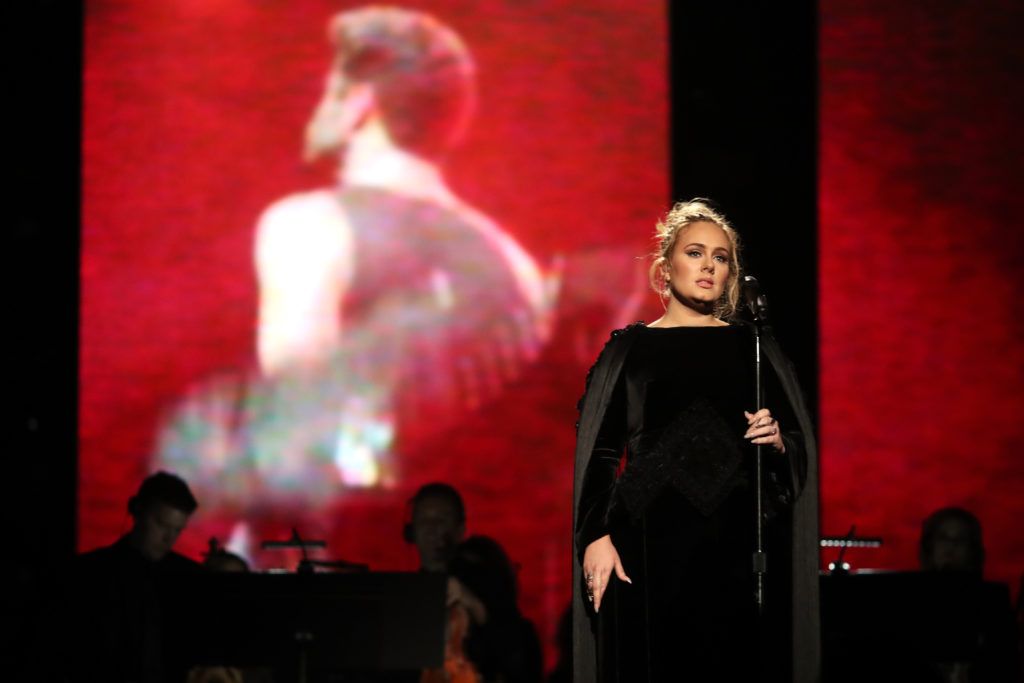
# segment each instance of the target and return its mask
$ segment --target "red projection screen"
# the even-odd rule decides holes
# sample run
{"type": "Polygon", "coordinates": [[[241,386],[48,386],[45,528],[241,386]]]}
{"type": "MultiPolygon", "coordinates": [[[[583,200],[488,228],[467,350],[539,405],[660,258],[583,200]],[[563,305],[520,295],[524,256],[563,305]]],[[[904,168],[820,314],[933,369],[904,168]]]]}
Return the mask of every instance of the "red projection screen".
{"type": "Polygon", "coordinates": [[[326,33],[330,17],[361,6],[352,2],[255,3],[239,0],[148,3],[101,1],[87,3],[85,31],[80,379],[79,550],[110,543],[129,526],[124,505],[144,475],[157,468],[178,470],[196,490],[201,506],[176,547],[197,559],[211,535],[248,556],[257,567],[292,566],[296,558],[258,551],[259,540],[285,537],[293,527],[330,543],[322,558],[364,561],[374,569],[413,569],[416,554],[400,537],[406,500],[419,485],[436,479],[453,483],[467,499],[468,532],[494,536],[521,567],[522,606],[547,641],[569,595],[571,456],[576,404],[587,368],[612,327],[644,315],[644,265],[649,233],[668,202],[666,22],[663,4],[607,0],[533,3],[456,0],[412,3],[462,56],[438,70],[468,79],[462,99],[430,124],[396,104],[401,123],[416,135],[447,182],[448,194],[424,190],[414,175],[401,192],[355,191],[337,180],[339,172],[388,178],[387,160],[375,165],[371,144],[340,170],[337,152],[303,162],[304,132],[322,96],[333,53],[326,33]],[[349,202],[349,242],[340,246],[329,237],[337,201],[349,202]],[[447,147],[448,133],[468,121],[461,138],[447,147]]]}
{"type": "Polygon", "coordinates": [[[820,4],[820,161],[819,174],[820,436],[822,455],[822,532],[841,536],[855,523],[858,534],[886,538],[881,549],[851,551],[847,557],[857,568],[916,569],[920,524],[930,512],[947,505],[968,508],[981,520],[987,553],[985,575],[1016,588],[1024,565],[1024,540],[1020,528],[1024,474],[1021,463],[1024,358],[1019,287],[1024,249],[1020,227],[1024,200],[1017,186],[1024,170],[1020,120],[1024,107],[1019,75],[1022,61],[1019,37],[1024,11],[1019,3],[898,3],[841,1],[820,4]]]}

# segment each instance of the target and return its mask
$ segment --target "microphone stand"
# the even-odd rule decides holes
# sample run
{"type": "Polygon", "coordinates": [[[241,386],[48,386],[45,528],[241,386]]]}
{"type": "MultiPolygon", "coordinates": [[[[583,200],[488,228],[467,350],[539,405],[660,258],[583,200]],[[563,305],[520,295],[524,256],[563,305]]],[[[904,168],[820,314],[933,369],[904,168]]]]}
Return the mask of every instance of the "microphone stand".
{"type": "MultiPolygon", "coordinates": [[[[752,557],[752,566],[755,578],[755,600],[759,616],[763,616],[766,602],[765,589],[765,581],[767,570],[767,554],[765,548],[764,456],[762,444],[756,444],[755,459],[755,547],[752,557]]],[[[755,390],[755,413],[764,407],[764,394],[761,352],[761,337],[762,329],[769,330],[767,300],[761,292],[758,281],[752,276],[747,275],[743,279],[745,297],[754,322],[754,368],[755,390]]]]}
{"type": "Polygon", "coordinates": [[[849,574],[852,566],[844,560],[846,551],[850,548],[877,548],[883,546],[883,539],[879,537],[856,537],[856,528],[854,524],[845,536],[825,536],[820,539],[819,544],[820,548],[833,547],[839,547],[840,551],[837,559],[828,565],[830,575],[842,575],[849,574]]]}
{"type": "MultiPolygon", "coordinates": [[[[275,550],[291,548],[298,548],[302,554],[302,558],[298,564],[295,574],[302,575],[312,574],[314,570],[312,562],[308,556],[308,548],[325,548],[327,544],[322,540],[308,540],[301,537],[297,529],[293,527],[291,537],[283,541],[263,541],[261,545],[263,550],[275,550]]],[[[300,608],[298,613],[300,617],[296,623],[292,636],[296,646],[297,656],[296,666],[297,670],[295,679],[296,683],[307,683],[309,670],[308,659],[310,645],[314,639],[314,630],[305,623],[305,616],[300,608]]]]}
{"type": "Polygon", "coordinates": [[[291,537],[283,541],[276,541],[266,540],[261,543],[261,548],[265,550],[278,550],[292,548],[299,548],[302,557],[297,566],[296,573],[304,574],[313,572],[313,564],[308,555],[308,549],[312,548],[317,549],[321,549],[326,548],[326,541],[320,540],[308,540],[301,537],[297,529],[293,527],[291,537]]]}
{"type": "MultiPolygon", "coordinates": [[[[262,550],[281,550],[295,548],[299,549],[302,557],[296,568],[296,575],[313,575],[318,567],[344,572],[369,572],[369,565],[342,560],[317,560],[309,557],[308,549],[325,549],[328,543],[323,540],[306,539],[301,536],[297,529],[293,527],[291,537],[281,541],[266,540],[261,543],[262,550]]],[[[305,624],[305,616],[300,609],[298,613],[302,618],[298,622],[292,635],[297,651],[297,673],[294,680],[298,683],[306,683],[309,679],[309,650],[315,638],[314,626],[305,624]]]]}
{"type": "MultiPolygon", "coordinates": [[[[763,448],[761,444],[756,444],[755,457],[755,512],[756,516],[755,533],[755,549],[752,557],[753,569],[755,577],[755,599],[759,615],[763,616],[765,607],[765,577],[767,570],[767,555],[765,549],[764,480],[763,448]]],[[[755,324],[754,330],[755,356],[755,413],[764,407],[764,395],[762,381],[760,338],[761,328],[755,324]]]]}

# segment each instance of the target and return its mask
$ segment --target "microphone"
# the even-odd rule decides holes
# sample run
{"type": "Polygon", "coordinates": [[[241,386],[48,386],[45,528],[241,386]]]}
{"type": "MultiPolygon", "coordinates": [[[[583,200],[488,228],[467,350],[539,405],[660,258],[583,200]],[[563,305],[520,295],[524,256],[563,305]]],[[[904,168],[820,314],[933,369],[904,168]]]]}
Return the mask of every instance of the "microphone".
{"type": "Polygon", "coordinates": [[[743,277],[743,287],[744,297],[755,322],[759,324],[764,325],[769,322],[769,309],[767,299],[761,290],[758,280],[753,275],[747,275],[743,277]]]}

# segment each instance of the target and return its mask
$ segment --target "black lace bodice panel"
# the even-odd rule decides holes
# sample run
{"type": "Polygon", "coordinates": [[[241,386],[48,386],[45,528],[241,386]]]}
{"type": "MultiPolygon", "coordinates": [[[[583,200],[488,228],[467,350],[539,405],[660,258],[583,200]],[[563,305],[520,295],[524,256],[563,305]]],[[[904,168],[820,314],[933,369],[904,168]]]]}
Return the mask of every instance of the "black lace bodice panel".
{"type": "MultiPolygon", "coordinates": [[[[755,402],[751,375],[752,357],[750,333],[741,326],[687,328],[645,328],[630,353],[620,379],[626,400],[626,422],[617,426],[625,429],[628,460],[618,484],[619,498],[633,518],[642,514],[648,503],[668,485],[682,493],[702,514],[710,514],[746,472],[740,466],[746,446],[742,437],[747,425],[742,411],[751,409],[755,402]]],[[[606,435],[621,442],[621,435],[606,435]]]]}

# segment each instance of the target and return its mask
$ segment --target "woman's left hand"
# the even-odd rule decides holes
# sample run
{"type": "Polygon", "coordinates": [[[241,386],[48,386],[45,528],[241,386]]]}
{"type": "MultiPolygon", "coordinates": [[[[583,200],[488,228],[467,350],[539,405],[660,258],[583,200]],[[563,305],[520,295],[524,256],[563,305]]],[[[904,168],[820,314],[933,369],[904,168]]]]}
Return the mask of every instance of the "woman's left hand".
{"type": "Polygon", "coordinates": [[[744,437],[754,444],[770,444],[780,453],[785,453],[785,446],[782,439],[780,425],[771,415],[770,410],[764,408],[755,413],[743,412],[748,421],[748,428],[744,437]]]}

